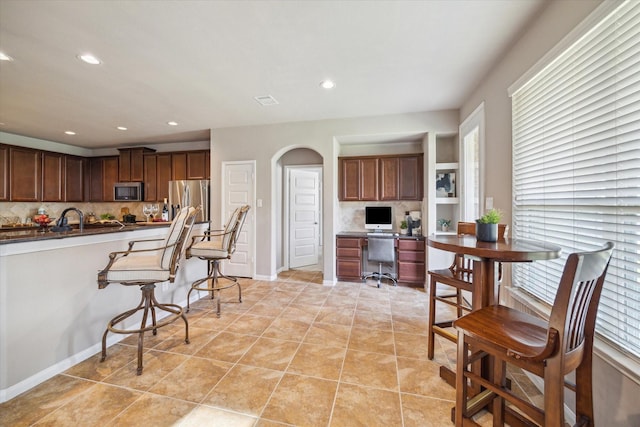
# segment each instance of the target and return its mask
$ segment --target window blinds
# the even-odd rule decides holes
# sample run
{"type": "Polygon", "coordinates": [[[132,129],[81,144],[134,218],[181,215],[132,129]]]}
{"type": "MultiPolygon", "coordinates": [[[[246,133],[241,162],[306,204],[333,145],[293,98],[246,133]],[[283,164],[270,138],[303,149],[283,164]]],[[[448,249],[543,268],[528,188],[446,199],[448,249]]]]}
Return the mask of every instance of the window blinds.
{"type": "Polygon", "coordinates": [[[513,283],[547,302],[553,302],[567,253],[593,249],[612,240],[616,245],[601,298],[596,332],[622,350],[640,358],[640,2],[630,0],[620,6],[512,95],[513,131],[513,231],[515,237],[544,240],[562,246],[564,255],[561,259],[543,262],[513,264],[513,283]]]}

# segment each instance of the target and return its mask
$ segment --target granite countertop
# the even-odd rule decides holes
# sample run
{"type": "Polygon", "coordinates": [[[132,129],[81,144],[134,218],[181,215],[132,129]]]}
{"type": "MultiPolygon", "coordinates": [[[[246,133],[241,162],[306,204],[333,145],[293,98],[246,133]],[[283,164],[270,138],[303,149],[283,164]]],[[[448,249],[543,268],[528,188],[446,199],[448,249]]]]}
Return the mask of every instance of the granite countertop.
{"type": "Polygon", "coordinates": [[[142,223],[120,225],[116,223],[110,224],[85,224],[83,232],[74,227],[71,231],[59,232],[54,232],[49,229],[43,234],[38,227],[12,227],[0,228],[0,244],[4,244],[68,238],[104,234],[133,231],[137,230],[146,229],[150,227],[168,227],[171,222],[150,222],[152,223],[140,222],[142,223]]]}
{"type": "MultiPolygon", "coordinates": [[[[413,236],[403,235],[397,232],[392,231],[388,231],[377,237],[383,237],[403,239],[414,240],[425,240],[425,236],[413,236]]],[[[373,232],[361,231],[341,231],[336,234],[336,237],[359,237],[366,238],[374,234],[373,232]]]]}

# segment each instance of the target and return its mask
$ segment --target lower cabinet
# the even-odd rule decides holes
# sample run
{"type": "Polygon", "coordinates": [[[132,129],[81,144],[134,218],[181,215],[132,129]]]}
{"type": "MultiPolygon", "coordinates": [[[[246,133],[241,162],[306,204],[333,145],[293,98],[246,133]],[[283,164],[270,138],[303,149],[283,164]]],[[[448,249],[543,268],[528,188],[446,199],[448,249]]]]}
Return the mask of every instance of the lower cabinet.
{"type": "MultiPolygon", "coordinates": [[[[397,276],[398,282],[414,284],[424,285],[426,275],[425,248],[425,241],[406,238],[399,238],[397,241],[397,276]]],[[[360,281],[362,276],[362,269],[363,247],[366,246],[364,237],[336,237],[336,275],[338,280],[345,281],[360,281]]]]}
{"type": "Polygon", "coordinates": [[[336,275],[338,279],[348,281],[361,280],[362,272],[361,268],[362,262],[362,239],[357,237],[336,237],[336,275]]]}
{"type": "Polygon", "coordinates": [[[398,281],[408,283],[424,284],[426,272],[425,257],[425,240],[419,240],[399,239],[398,244],[398,252],[397,256],[398,268],[398,281]]]}

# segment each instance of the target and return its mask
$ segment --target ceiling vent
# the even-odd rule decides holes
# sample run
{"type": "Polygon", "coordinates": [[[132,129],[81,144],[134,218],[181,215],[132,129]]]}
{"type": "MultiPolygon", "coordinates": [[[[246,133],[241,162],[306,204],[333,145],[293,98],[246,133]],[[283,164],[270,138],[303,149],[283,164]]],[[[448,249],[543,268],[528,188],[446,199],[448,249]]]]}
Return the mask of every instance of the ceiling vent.
{"type": "Polygon", "coordinates": [[[253,98],[257,101],[257,102],[263,106],[267,106],[276,105],[278,104],[278,101],[270,95],[266,95],[264,96],[257,96],[253,98]]]}

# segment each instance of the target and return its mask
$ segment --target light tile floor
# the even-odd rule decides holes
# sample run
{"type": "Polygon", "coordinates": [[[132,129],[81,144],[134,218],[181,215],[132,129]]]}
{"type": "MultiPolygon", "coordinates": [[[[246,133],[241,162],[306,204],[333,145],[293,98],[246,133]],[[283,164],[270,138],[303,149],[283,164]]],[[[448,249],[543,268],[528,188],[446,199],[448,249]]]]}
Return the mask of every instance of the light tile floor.
{"type": "MultiPolygon", "coordinates": [[[[157,336],[145,336],[144,373],[136,376],[136,337],[130,337],[110,347],[106,361],[100,364],[98,354],[0,406],[0,426],[123,426],[338,426],[448,426],[456,392],[438,377],[440,364],[454,368],[455,347],[446,341],[437,343],[437,357],[434,361],[427,360],[427,295],[423,289],[403,287],[375,287],[374,283],[340,283],[332,287],[322,286],[321,272],[299,271],[282,272],[277,281],[269,282],[242,279],[243,302],[238,304],[236,289],[223,291],[222,317],[216,318],[214,303],[207,297],[193,304],[189,317],[190,344],[184,344],[184,327],[180,321],[160,329],[157,336]]],[[[489,425],[486,415],[477,420],[484,425],[489,425]]],[[[512,379],[519,386],[519,377],[516,373],[512,379]]]]}

